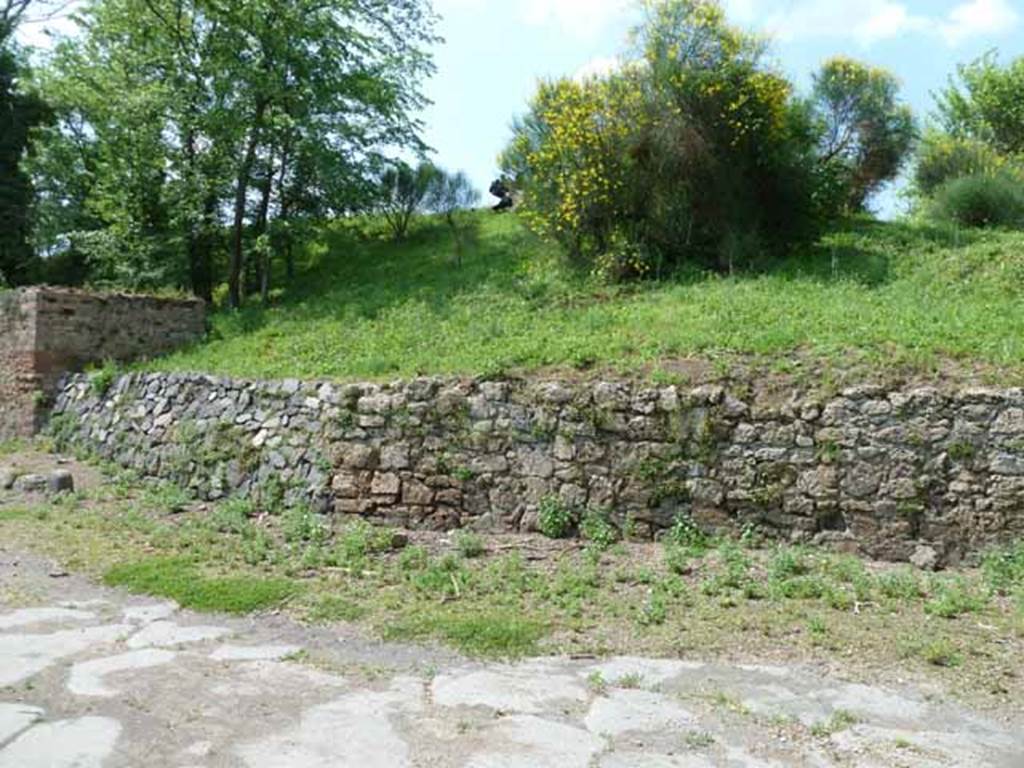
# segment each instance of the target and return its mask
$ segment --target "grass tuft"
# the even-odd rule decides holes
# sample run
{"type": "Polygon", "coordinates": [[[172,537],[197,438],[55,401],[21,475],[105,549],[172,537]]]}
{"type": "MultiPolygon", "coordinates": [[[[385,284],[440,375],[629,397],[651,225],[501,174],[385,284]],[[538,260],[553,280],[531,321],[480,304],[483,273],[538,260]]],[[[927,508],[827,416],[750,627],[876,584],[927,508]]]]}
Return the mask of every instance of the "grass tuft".
{"type": "Polygon", "coordinates": [[[286,579],[267,579],[252,577],[211,578],[203,576],[192,562],[183,557],[157,558],[112,567],[104,575],[104,582],[109,586],[125,588],[133,592],[172,599],[182,607],[200,612],[217,612],[233,614],[245,614],[277,607],[298,592],[297,585],[286,579]]]}

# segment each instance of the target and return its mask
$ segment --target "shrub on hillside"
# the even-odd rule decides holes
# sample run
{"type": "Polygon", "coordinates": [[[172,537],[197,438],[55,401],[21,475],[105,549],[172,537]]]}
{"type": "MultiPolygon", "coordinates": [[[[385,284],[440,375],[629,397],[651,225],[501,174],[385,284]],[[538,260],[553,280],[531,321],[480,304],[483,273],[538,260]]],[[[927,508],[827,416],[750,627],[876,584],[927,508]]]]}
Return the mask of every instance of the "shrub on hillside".
{"type": "Polygon", "coordinates": [[[951,220],[970,227],[1005,227],[1024,228],[1024,183],[1009,174],[998,173],[994,174],[978,174],[955,179],[939,187],[935,194],[932,206],[932,215],[941,220],[951,220]]]}
{"type": "Polygon", "coordinates": [[[982,141],[966,137],[958,137],[938,132],[931,132],[925,136],[919,147],[914,177],[917,189],[923,195],[931,197],[939,187],[953,180],[969,176],[985,175],[990,176],[1004,172],[1024,176],[1021,170],[1010,159],[982,141]]]}
{"type": "MultiPolygon", "coordinates": [[[[575,262],[612,279],[647,277],[686,264],[726,272],[813,235],[818,224],[836,214],[848,197],[848,179],[837,173],[836,163],[822,163],[821,119],[812,105],[794,97],[792,84],[766,64],[762,40],[728,25],[719,3],[706,0],[647,0],[645,20],[634,33],[636,57],[606,76],[542,83],[526,117],[516,124],[514,138],[503,157],[503,171],[514,179],[521,195],[520,211],[536,232],[559,242],[575,262]]],[[[849,158],[853,168],[861,168],[854,152],[849,158]]]]}

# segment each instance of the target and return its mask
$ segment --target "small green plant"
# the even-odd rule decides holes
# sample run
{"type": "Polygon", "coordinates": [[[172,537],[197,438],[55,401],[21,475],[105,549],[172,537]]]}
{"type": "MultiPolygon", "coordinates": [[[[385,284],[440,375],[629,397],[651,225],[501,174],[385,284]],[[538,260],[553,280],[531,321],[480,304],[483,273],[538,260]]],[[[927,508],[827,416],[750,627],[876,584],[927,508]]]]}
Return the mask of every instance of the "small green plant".
{"type": "Polygon", "coordinates": [[[930,665],[949,668],[956,668],[962,666],[964,660],[963,656],[952,642],[944,638],[940,638],[929,642],[924,645],[920,652],[921,657],[930,665]]]}
{"type": "Polygon", "coordinates": [[[470,531],[462,530],[455,535],[455,548],[463,558],[470,559],[478,558],[486,554],[487,548],[482,538],[477,534],[470,531]]]}
{"type": "Polygon", "coordinates": [[[923,588],[917,573],[909,568],[903,568],[880,575],[877,579],[878,589],[882,596],[894,600],[916,600],[923,596],[923,588]]]}
{"type": "Polygon", "coordinates": [[[600,551],[609,550],[619,539],[618,531],[611,521],[607,510],[588,509],[580,523],[580,533],[583,539],[589,542],[600,551]]]}
{"type": "Polygon", "coordinates": [[[684,740],[688,748],[692,750],[697,750],[706,749],[713,746],[716,742],[715,737],[710,733],[703,730],[698,732],[692,732],[687,734],[684,740]]]}
{"type": "Polygon", "coordinates": [[[553,539],[560,539],[567,538],[572,532],[575,522],[575,516],[572,511],[560,498],[553,496],[548,496],[541,501],[538,513],[538,529],[545,537],[553,539]]]}
{"type": "Polygon", "coordinates": [[[931,588],[932,598],[925,603],[925,611],[929,614],[948,619],[954,619],[964,614],[977,612],[983,609],[988,600],[974,589],[962,578],[935,579],[931,588]]]}
{"type": "Polygon", "coordinates": [[[664,624],[667,619],[668,607],[664,596],[659,590],[653,589],[649,594],[641,608],[638,620],[639,624],[644,627],[657,626],[664,624]]]}
{"type": "Polygon", "coordinates": [[[990,588],[1002,595],[1009,595],[1016,589],[1024,587],[1024,539],[1014,545],[990,552],[984,559],[982,569],[986,580],[990,588]]]}
{"type": "Polygon", "coordinates": [[[824,619],[820,617],[812,617],[808,622],[808,630],[812,637],[819,639],[824,638],[828,633],[828,628],[824,619]]]}
{"type": "Polygon", "coordinates": [[[249,533],[253,526],[252,521],[255,511],[251,502],[244,498],[238,497],[232,497],[216,506],[210,517],[210,523],[218,532],[242,535],[249,533]]]}
{"type": "Polygon", "coordinates": [[[697,524],[689,513],[681,512],[674,517],[672,525],[664,537],[663,541],[676,546],[699,550],[707,549],[710,545],[710,539],[697,524]]]}
{"type": "Polygon", "coordinates": [[[688,548],[675,545],[664,546],[664,551],[663,555],[666,568],[672,573],[678,575],[688,575],[694,571],[694,554],[692,550],[688,548]]]}
{"type": "Polygon", "coordinates": [[[282,518],[282,533],[286,542],[290,544],[310,543],[319,545],[326,543],[328,536],[327,529],[322,518],[305,505],[298,505],[286,511],[282,518]]]}
{"type": "Polygon", "coordinates": [[[811,734],[817,738],[827,738],[835,734],[848,730],[859,723],[860,719],[852,713],[845,710],[840,709],[833,712],[832,716],[826,721],[815,723],[811,728],[811,734]]]}
{"type": "Polygon", "coordinates": [[[399,556],[398,561],[398,566],[401,571],[407,573],[424,570],[429,562],[429,556],[427,552],[423,547],[413,546],[403,550],[399,556]]]}
{"type": "Polygon", "coordinates": [[[609,685],[600,670],[594,670],[588,675],[587,680],[588,687],[597,695],[603,696],[607,693],[609,685]]]}
{"type": "Polygon", "coordinates": [[[631,690],[636,690],[641,688],[645,679],[642,674],[638,672],[630,672],[615,680],[614,684],[616,688],[631,690]]]}
{"type": "MultiPolygon", "coordinates": [[[[347,524],[336,536],[335,554],[339,564],[358,570],[364,567],[369,556],[387,551],[391,548],[393,540],[393,533],[388,529],[373,526],[361,519],[347,524]]],[[[409,557],[416,557],[415,552],[409,557]]],[[[402,554],[408,555],[410,550],[402,554]]]]}
{"type": "Polygon", "coordinates": [[[950,459],[956,462],[966,462],[972,460],[977,454],[977,447],[971,442],[961,440],[950,444],[947,450],[950,459]]]}
{"type": "Polygon", "coordinates": [[[108,359],[100,368],[93,370],[89,373],[89,384],[94,394],[98,397],[104,397],[109,391],[120,374],[119,367],[115,361],[108,359]]]}

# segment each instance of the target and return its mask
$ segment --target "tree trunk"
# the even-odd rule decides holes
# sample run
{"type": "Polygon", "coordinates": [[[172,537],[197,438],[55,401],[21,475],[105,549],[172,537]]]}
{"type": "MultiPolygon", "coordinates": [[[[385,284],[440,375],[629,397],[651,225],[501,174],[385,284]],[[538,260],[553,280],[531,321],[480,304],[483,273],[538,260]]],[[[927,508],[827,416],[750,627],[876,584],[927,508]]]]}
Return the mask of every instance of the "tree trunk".
{"type": "MultiPolygon", "coordinates": [[[[261,182],[260,196],[261,195],[255,230],[258,237],[267,234],[270,201],[274,174],[274,154],[272,150],[268,158],[266,172],[261,182]]],[[[258,256],[257,275],[262,304],[269,304],[271,257],[269,245],[265,243],[265,247],[261,248],[258,256]]]]}
{"type": "Polygon", "coordinates": [[[263,120],[267,107],[266,101],[261,99],[257,103],[244,157],[238,173],[234,211],[232,253],[229,280],[229,303],[232,308],[240,308],[242,301],[242,278],[244,266],[244,230],[247,195],[252,169],[255,162],[263,120]]]}
{"type": "MultiPolygon", "coordinates": [[[[208,303],[212,303],[212,250],[211,235],[216,208],[216,197],[208,193],[204,200],[203,212],[198,223],[194,222],[186,222],[187,232],[190,288],[194,294],[208,303]]],[[[197,165],[196,141],[194,132],[189,131],[185,141],[186,157],[190,171],[194,173],[197,165]]]]}

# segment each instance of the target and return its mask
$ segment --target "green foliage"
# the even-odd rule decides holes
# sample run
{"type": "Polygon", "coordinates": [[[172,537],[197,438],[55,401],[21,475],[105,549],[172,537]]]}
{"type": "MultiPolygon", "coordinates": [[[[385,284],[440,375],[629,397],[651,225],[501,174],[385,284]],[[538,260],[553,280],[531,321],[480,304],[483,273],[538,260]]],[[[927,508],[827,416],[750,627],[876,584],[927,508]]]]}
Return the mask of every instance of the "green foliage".
{"type": "Polygon", "coordinates": [[[932,585],[931,592],[931,599],[925,603],[925,612],[946,619],[953,619],[967,613],[972,613],[982,610],[987,602],[987,598],[961,578],[935,579],[932,585]]]}
{"type": "Polygon", "coordinates": [[[991,175],[982,174],[957,178],[945,183],[935,191],[931,214],[937,220],[954,221],[967,227],[1003,227],[1024,229],[1024,180],[1008,173],[998,173],[991,175]]]}
{"type": "Polygon", "coordinates": [[[959,67],[957,77],[952,79],[945,91],[938,95],[939,115],[946,130],[954,136],[975,139],[985,143],[1004,155],[1024,155],[1024,111],[1020,96],[1024,89],[1024,57],[1016,58],[1005,66],[1000,66],[996,53],[990,53],[973,62],[959,67]]]}
{"type": "Polygon", "coordinates": [[[916,131],[910,108],[898,101],[899,82],[890,72],[843,57],[836,57],[827,61],[815,76],[812,101],[815,115],[822,125],[821,161],[833,178],[840,180],[845,193],[844,201],[850,210],[862,210],[869,198],[883,183],[897,178],[909,155],[916,131]]]}
{"type": "Polygon", "coordinates": [[[58,122],[43,134],[32,169],[42,201],[36,238],[40,246],[85,267],[85,278],[136,288],[186,287],[209,299],[225,278],[229,300],[237,308],[244,296],[257,292],[267,301],[276,270],[291,276],[294,270],[292,249],[307,219],[368,206],[387,151],[423,149],[415,113],[425,104],[420,84],[433,70],[428,50],[434,42],[432,15],[423,0],[365,3],[260,0],[223,4],[197,0],[103,0],[78,8],[79,34],[62,39],[39,76],[40,90],[55,107],[58,122]],[[275,271],[273,255],[284,257],[275,271]]]}
{"type": "Polygon", "coordinates": [[[120,370],[116,361],[110,360],[106,360],[100,368],[90,371],[89,376],[89,380],[90,386],[94,394],[98,397],[104,397],[109,391],[120,374],[120,370]]]}
{"type": "Polygon", "coordinates": [[[921,655],[926,662],[934,666],[953,668],[961,667],[964,662],[964,656],[951,641],[944,639],[938,639],[928,643],[922,648],[921,655]]]}
{"type": "Polygon", "coordinates": [[[989,145],[977,139],[950,135],[935,131],[928,132],[918,147],[914,179],[917,191],[929,197],[947,182],[970,176],[993,176],[1004,172],[1024,178],[1021,169],[1012,161],[989,145]]]}
{"type": "Polygon", "coordinates": [[[483,540],[479,535],[469,531],[462,530],[456,533],[455,538],[455,545],[457,550],[461,556],[467,559],[472,559],[480,557],[487,553],[487,549],[483,540]]]}
{"type": "Polygon", "coordinates": [[[516,123],[514,138],[503,156],[503,169],[521,191],[520,209],[533,230],[560,243],[573,260],[608,279],[660,276],[684,263],[727,272],[757,261],[763,251],[792,245],[811,225],[817,179],[814,130],[806,109],[792,97],[792,84],[764,64],[762,41],[727,25],[720,5],[704,0],[651,0],[643,4],[644,20],[633,34],[636,57],[627,59],[618,72],[580,82],[568,79],[542,83],[526,117],[516,123]]]}
{"type": "Polygon", "coordinates": [[[365,617],[368,613],[367,609],[357,604],[338,596],[328,595],[317,598],[308,612],[308,617],[311,622],[318,623],[355,622],[365,617]]]}
{"type": "Polygon", "coordinates": [[[456,610],[445,611],[440,610],[415,616],[388,626],[384,633],[387,639],[413,639],[434,636],[441,638],[460,650],[473,655],[489,658],[513,659],[532,654],[538,642],[548,631],[542,622],[515,613],[500,611],[461,613],[456,610]]]}
{"type": "Polygon", "coordinates": [[[583,539],[602,551],[609,549],[620,539],[619,531],[612,522],[608,511],[604,509],[588,509],[584,514],[579,525],[580,534],[583,539]]]}
{"type": "Polygon", "coordinates": [[[214,529],[223,533],[231,533],[239,535],[250,533],[253,527],[252,520],[255,516],[256,511],[250,500],[240,497],[232,497],[216,506],[210,516],[210,522],[214,529]]]}
{"type": "Polygon", "coordinates": [[[848,730],[859,723],[860,719],[855,715],[848,711],[839,709],[833,712],[830,718],[826,721],[816,723],[811,726],[811,734],[818,738],[827,738],[844,731],[848,730]]]}
{"type": "MultiPolygon", "coordinates": [[[[34,144],[33,129],[51,119],[48,108],[38,95],[26,91],[24,82],[28,72],[13,40],[15,20],[10,22],[7,29],[0,29],[0,113],[3,121],[0,133],[0,168],[3,172],[0,178],[0,286],[26,284],[36,276],[39,266],[30,243],[34,213],[33,208],[34,191],[31,179],[26,172],[24,159],[34,144]]],[[[12,6],[26,3],[12,2],[12,6]]]]}
{"type": "Polygon", "coordinates": [[[989,587],[1000,594],[1009,595],[1017,590],[1024,589],[1024,539],[1014,545],[990,552],[984,559],[982,569],[989,587]]]}
{"type": "Polygon", "coordinates": [[[108,586],[123,587],[137,593],[170,598],[184,608],[202,612],[220,612],[236,614],[246,614],[275,607],[296,594],[299,588],[287,579],[266,579],[253,576],[222,578],[205,577],[192,561],[182,558],[151,558],[144,561],[116,566],[108,570],[104,576],[104,581],[108,586]]]}
{"type": "Polygon", "coordinates": [[[401,161],[395,163],[382,174],[379,184],[377,208],[389,227],[395,240],[403,240],[407,235],[414,216],[422,210],[441,172],[429,162],[423,162],[414,168],[401,161]]]}
{"type": "Polygon", "coordinates": [[[304,505],[298,505],[285,511],[282,520],[282,531],[285,541],[291,544],[305,543],[318,545],[327,542],[328,532],[322,517],[304,505]]]}
{"type": "Polygon", "coordinates": [[[710,540],[706,533],[699,527],[690,514],[681,511],[674,517],[672,525],[664,536],[663,541],[674,546],[695,550],[702,551],[708,548],[710,544],[710,540]]]}
{"type": "Polygon", "coordinates": [[[917,573],[911,569],[905,568],[886,573],[879,576],[877,582],[879,591],[884,597],[894,600],[917,600],[924,594],[924,588],[917,573]]]}
{"type": "Polygon", "coordinates": [[[573,510],[558,497],[551,496],[543,498],[539,505],[537,526],[539,531],[545,536],[552,539],[560,539],[568,537],[576,524],[576,516],[573,510]]]}

